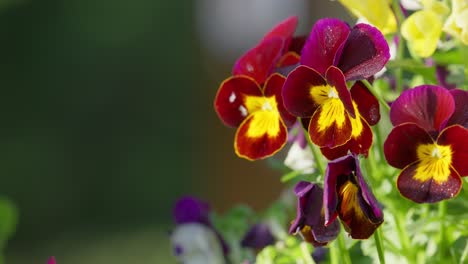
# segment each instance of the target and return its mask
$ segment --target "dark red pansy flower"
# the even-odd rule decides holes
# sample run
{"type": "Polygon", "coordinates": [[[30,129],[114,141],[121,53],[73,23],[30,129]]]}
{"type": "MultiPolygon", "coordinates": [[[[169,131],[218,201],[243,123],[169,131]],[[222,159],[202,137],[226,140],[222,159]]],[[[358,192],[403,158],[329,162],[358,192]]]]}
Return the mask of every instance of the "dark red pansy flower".
{"type": "Polygon", "coordinates": [[[323,190],[317,185],[309,182],[301,181],[295,187],[294,191],[298,199],[297,212],[296,218],[292,223],[289,230],[289,234],[294,234],[299,233],[307,242],[312,243],[315,247],[324,246],[336,238],[339,233],[339,223],[336,221],[330,221],[325,227],[325,220],[323,206],[323,190]]]}
{"type": "Polygon", "coordinates": [[[466,165],[468,143],[467,116],[468,92],[456,89],[449,91],[441,87],[428,85],[423,85],[404,92],[399,97],[392,105],[390,113],[391,121],[395,125],[384,144],[384,151],[386,159],[391,166],[402,169],[397,181],[397,186],[402,196],[419,203],[432,203],[451,198],[458,194],[462,185],[461,177],[468,175],[468,165],[466,165]]]}
{"type": "Polygon", "coordinates": [[[314,26],[302,50],[300,65],[289,74],[283,88],[283,98],[286,109],[294,115],[303,118],[310,118],[308,129],[312,142],[322,148],[322,153],[329,159],[337,158],[350,151],[355,154],[362,154],[366,156],[372,142],[372,133],[369,126],[377,123],[380,117],[377,99],[370,92],[362,83],[358,81],[349,91],[346,82],[352,80],[360,80],[370,77],[382,69],[390,57],[388,45],[380,31],[370,25],[359,24],[351,28],[343,21],[336,19],[321,19],[314,26]]]}
{"type": "Polygon", "coordinates": [[[355,239],[368,239],[374,232],[383,222],[383,213],[377,201],[365,181],[362,175],[358,159],[352,155],[348,155],[329,162],[324,179],[324,198],[325,224],[329,226],[338,216],[351,237],[355,239]]]}

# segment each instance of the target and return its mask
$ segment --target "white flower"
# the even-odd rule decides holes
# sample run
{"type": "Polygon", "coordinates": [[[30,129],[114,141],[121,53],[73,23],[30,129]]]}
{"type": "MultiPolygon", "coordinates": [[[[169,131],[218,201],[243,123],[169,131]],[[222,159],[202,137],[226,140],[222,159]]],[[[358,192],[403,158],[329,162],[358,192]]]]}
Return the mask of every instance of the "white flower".
{"type": "Polygon", "coordinates": [[[308,145],[303,149],[296,140],[292,145],[290,149],[284,162],[285,165],[293,170],[300,171],[303,173],[308,174],[315,172],[314,165],[315,165],[314,158],[310,149],[308,145]]]}

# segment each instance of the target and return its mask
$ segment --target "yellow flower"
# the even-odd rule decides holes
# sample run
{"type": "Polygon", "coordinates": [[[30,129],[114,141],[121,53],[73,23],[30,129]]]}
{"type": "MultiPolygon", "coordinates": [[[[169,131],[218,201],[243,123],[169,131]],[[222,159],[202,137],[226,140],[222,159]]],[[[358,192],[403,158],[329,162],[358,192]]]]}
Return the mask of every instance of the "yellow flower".
{"type": "Polygon", "coordinates": [[[409,50],[413,55],[425,58],[431,56],[435,50],[442,31],[442,22],[439,16],[434,12],[430,10],[422,10],[417,12],[416,12],[406,19],[403,23],[401,29],[402,36],[407,40],[409,50]]]}
{"type": "Polygon", "coordinates": [[[443,29],[444,31],[461,40],[462,44],[468,45],[468,0],[452,0],[452,12],[451,14],[445,23],[443,29]]]}
{"type": "Polygon", "coordinates": [[[390,7],[388,0],[339,0],[340,3],[348,9],[351,13],[359,18],[364,19],[371,24],[376,27],[384,34],[388,34],[395,33],[397,29],[397,24],[395,16],[390,7]]]}

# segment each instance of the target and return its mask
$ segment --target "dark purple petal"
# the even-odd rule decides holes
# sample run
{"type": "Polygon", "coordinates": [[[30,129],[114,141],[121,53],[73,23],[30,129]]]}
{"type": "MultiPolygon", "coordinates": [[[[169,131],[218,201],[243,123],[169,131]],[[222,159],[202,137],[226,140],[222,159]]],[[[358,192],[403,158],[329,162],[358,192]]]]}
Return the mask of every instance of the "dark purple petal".
{"type": "Polygon", "coordinates": [[[458,124],[466,128],[468,128],[468,91],[466,91],[458,89],[452,89],[454,90],[450,90],[455,102],[455,108],[454,112],[447,123],[447,126],[458,124]]]}
{"type": "Polygon", "coordinates": [[[374,223],[383,223],[383,213],[379,204],[369,187],[363,178],[359,163],[359,159],[355,158],[355,162],[357,182],[359,186],[360,190],[360,194],[362,197],[364,203],[361,207],[367,218],[371,220],[374,223]]]}
{"type": "Polygon", "coordinates": [[[328,248],[322,247],[317,247],[319,248],[315,248],[312,254],[312,257],[315,262],[316,263],[320,263],[326,260],[326,256],[328,253],[328,248]]]}
{"type": "Polygon", "coordinates": [[[333,86],[336,90],[338,93],[338,95],[344,106],[349,115],[353,118],[356,118],[356,116],[352,101],[350,92],[348,89],[346,82],[345,77],[341,71],[341,70],[336,67],[332,66],[330,66],[327,70],[326,75],[326,79],[329,85],[333,86]]]}
{"type": "Polygon", "coordinates": [[[325,221],[325,225],[329,225],[333,220],[335,220],[338,214],[337,213],[338,197],[336,189],[338,180],[338,177],[342,176],[341,177],[349,175],[354,171],[355,162],[353,156],[348,155],[329,162],[325,172],[324,183],[324,195],[323,197],[324,201],[325,221]]]}
{"type": "Polygon", "coordinates": [[[337,54],[339,54],[350,32],[349,26],[344,22],[338,19],[325,18],[317,21],[312,30],[301,52],[301,64],[311,67],[323,75],[324,75],[329,66],[334,65],[334,61],[337,54]]]}
{"type": "Polygon", "coordinates": [[[255,249],[260,250],[269,245],[271,245],[275,243],[275,239],[272,234],[268,225],[263,223],[259,223],[254,225],[248,230],[248,231],[243,238],[241,242],[241,246],[255,249]]]}
{"type": "Polygon", "coordinates": [[[312,183],[302,181],[297,183],[294,190],[297,197],[298,197],[297,214],[296,218],[293,222],[289,229],[289,233],[292,234],[301,229],[306,225],[312,227],[318,224],[322,207],[322,191],[319,187],[312,183]]]}
{"type": "Polygon", "coordinates": [[[209,205],[207,203],[196,198],[187,196],[179,199],[176,203],[173,210],[174,219],[176,224],[195,223],[199,223],[207,225],[207,226],[211,226],[209,217],[210,209],[209,205]]]}
{"type": "Polygon", "coordinates": [[[382,33],[376,28],[367,24],[357,24],[351,31],[344,45],[341,56],[338,60],[337,66],[342,70],[347,80],[360,80],[365,79],[379,72],[385,65],[390,58],[389,47],[382,33]]]}
{"type": "Polygon", "coordinates": [[[430,85],[421,85],[409,90],[404,91],[392,104],[390,112],[390,119],[394,126],[408,122],[416,124],[428,132],[438,132],[446,126],[447,122],[455,110],[455,103],[453,98],[449,91],[441,87],[430,85]]]}

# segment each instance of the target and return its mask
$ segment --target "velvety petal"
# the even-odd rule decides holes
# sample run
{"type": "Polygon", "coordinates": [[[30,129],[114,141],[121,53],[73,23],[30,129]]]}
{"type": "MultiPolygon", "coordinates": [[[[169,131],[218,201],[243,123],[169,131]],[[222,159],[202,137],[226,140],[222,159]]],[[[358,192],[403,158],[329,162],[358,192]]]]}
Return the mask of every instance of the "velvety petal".
{"type": "Polygon", "coordinates": [[[455,102],[455,109],[446,126],[451,125],[458,124],[466,128],[468,128],[468,91],[466,91],[458,89],[452,89],[454,90],[450,90],[455,102]]]}
{"type": "Polygon", "coordinates": [[[255,160],[270,157],[280,150],[285,144],[287,140],[287,128],[281,120],[279,114],[271,111],[258,111],[247,117],[240,126],[236,132],[234,145],[236,154],[240,157],[250,160],[255,160]]]}
{"type": "Polygon", "coordinates": [[[384,152],[386,160],[391,166],[402,169],[408,165],[418,160],[417,151],[418,144],[429,144],[433,143],[433,140],[429,134],[425,130],[413,123],[406,123],[394,127],[388,136],[384,144],[384,152]]]}
{"type": "Polygon", "coordinates": [[[259,43],[257,46],[250,50],[237,60],[233,68],[233,75],[246,75],[254,79],[258,84],[263,84],[269,75],[269,74],[273,72],[274,68],[282,53],[283,45],[284,40],[278,37],[271,37],[259,43]]]}
{"type": "Polygon", "coordinates": [[[437,141],[437,144],[442,145],[449,145],[451,149],[452,154],[451,161],[452,168],[454,168],[460,176],[468,176],[468,129],[465,128],[459,125],[456,125],[445,128],[441,133],[437,141]]]}
{"type": "Polygon", "coordinates": [[[350,92],[352,99],[357,105],[358,110],[360,115],[366,120],[368,124],[372,126],[378,123],[380,119],[379,103],[377,99],[361,81],[357,81],[352,87],[350,92]]]}
{"type": "Polygon", "coordinates": [[[209,205],[205,202],[198,199],[194,197],[186,196],[188,197],[183,197],[179,199],[176,203],[174,207],[173,212],[174,219],[176,224],[197,223],[204,224],[210,226],[210,221],[209,217],[210,209],[209,205]]]}
{"type": "Polygon", "coordinates": [[[312,228],[312,233],[316,241],[322,244],[326,244],[335,239],[338,235],[340,231],[340,226],[339,221],[335,219],[334,221],[327,225],[325,225],[325,219],[323,214],[321,214],[320,217],[319,223],[312,228]]]}
{"type": "Polygon", "coordinates": [[[309,36],[303,35],[301,36],[299,36],[293,37],[291,42],[289,45],[289,51],[296,52],[294,53],[300,54],[308,37],[309,36]]]}
{"type": "Polygon", "coordinates": [[[329,162],[325,172],[324,183],[324,193],[323,197],[324,201],[325,225],[329,225],[333,221],[336,219],[337,215],[338,197],[336,189],[338,178],[349,175],[355,170],[355,165],[354,156],[348,155],[329,162]]]}
{"type": "Polygon", "coordinates": [[[382,33],[376,28],[367,24],[357,24],[351,31],[344,45],[341,56],[338,60],[338,64],[336,64],[343,72],[347,80],[358,80],[365,79],[379,72],[386,64],[390,57],[389,47],[382,33]]]}
{"type": "Polygon", "coordinates": [[[264,40],[274,37],[279,37],[283,39],[285,44],[283,48],[283,52],[287,52],[294,33],[298,23],[298,17],[296,16],[291,16],[279,23],[269,32],[265,35],[264,40]]]}
{"type": "Polygon", "coordinates": [[[312,142],[320,147],[326,147],[333,148],[344,144],[351,139],[352,131],[352,127],[350,119],[341,102],[337,99],[338,102],[327,102],[320,106],[315,112],[310,121],[308,130],[312,142]]]}
{"type": "Polygon", "coordinates": [[[373,140],[373,136],[372,131],[370,127],[365,120],[361,119],[360,121],[362,125],[362,132],[356,137],[352,136],[350,140],[343,145],[333,148],[329,148],[325,147],[320,149],[323,155],[329,160],[338,159],[336,158],[342,157],[350,153],[357,155],[361,154],[366,157],[368,156],[368,152],[372,144],[373,140]]]}
{"type": "Polygon", "coordinates": [[[303,181],[296,184],[294,191],[296,196],[298,199],[297,210],[297,214],[295,219],[289,229],[289,233],[293,234],[302,229],[306,225],[310,226],[314,226],[319,223],[322,206],[322,197],[323,191],[319,187],[312,183],[303,181]]]}
{"type": "Polygon", "coordinates": [[[403,169],[398,178],[397,182],[397,186],[401,194],[405,197],[417,203],[434,203],[442,200],[449,199],[455,196],[459,193],[462,183],[460,177],[455,170],[450,170],[450,174],[446,181],[438,183],[431,176],[425,181],[421,181],[414,178],[419,162],[414,162],[403,169]]]}
{"type": "Polygon", "coordinates": [[[307,118],[312,116],[318,105],[314,101],[311,95],[311,87],[327,85],[326,80],[321,75],[311,68],[304,66],[299,66],[288,75],[284,85],[282,94],[285,108],[292,114],[299,117],[303,117],[307,118]]]}
{"type": "Polygon", "coordinates": [[[359,187],[359,194],[362,199],[360,199],[360,206],[364,214],[372,223],[377,224],[381,224],[383,221],[383,213],[379,204],[363,177],[361,169],[360,170],[359,160],[355,157],[356,169],[356,173],[355,173],[359,187]]]}
{"type": "Polygon", "coordinates": [[[356,116],[352,101],[350,92],[347,87],[345,77],[341,71],[341,70],[331,65],[326,72],[326,77],[327,83],[335,88],[337,92],[339,97],[348,113],[352,118],[356,118],[356,116]]]}
{"type": "Polygon", "coordinates": [[[244,119],[250,114],[245,103],[246,96],[261,96],[263,95],[260,87],[254,80],[246,76],[232,76],[224,81],[220,86],[220,87],[215,98],[214,105],[216,112],[225,125],[233,127],[239,126],[244,119]]]}
{"type": "Polygon", "coordinates": [[[277,104],[277,108],[280,114],[282,119],[287,127],[293,126],[297,119],[285,109],[282,97],[282,91],[283,85],[286,79],[282,75],[275,73],[270,76],[267,80],[264,86],[264,90],[263,92],[266,97],[275,96],[277,104]]]}
{"type": "Polygon", "coordinates": [[[317,20],[301,52],[301,64],[311,67],[323,75],[324,75],[329,66],[334,65],[335,58],[337,54],[340,54],[344,43],[348,37],[350,30],[349,26],[344,22],[342,20],[329,18],[317,20]]]}
{"type": "Polygon", "coordinates": [[[275,238],[274,238],[268,225],[263,223],[259,223],[254,225],[253,225],[244,236],[242,240],[241,241],[241,246],[255,249],[260,250],[269,245],[271,245],[275,243],[275,238]]]}
{"type": "Polygon", "coordinates": [[[417,124],[422,128],[429,132],[439,131],[445,126],[448,120],[455,110],[455,104],[452,96],[449,91],[441,87],[430,85],[421,85],[409,90],[404,91],[392,104],[390,112],[390,119],[394,126],[404,123],[409,122],[417,124]]]}

